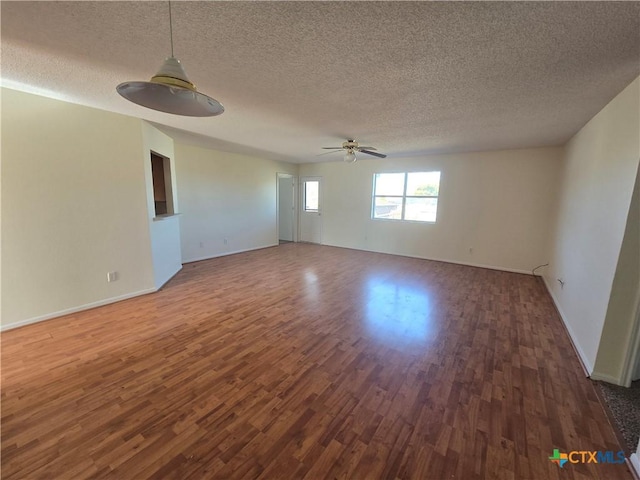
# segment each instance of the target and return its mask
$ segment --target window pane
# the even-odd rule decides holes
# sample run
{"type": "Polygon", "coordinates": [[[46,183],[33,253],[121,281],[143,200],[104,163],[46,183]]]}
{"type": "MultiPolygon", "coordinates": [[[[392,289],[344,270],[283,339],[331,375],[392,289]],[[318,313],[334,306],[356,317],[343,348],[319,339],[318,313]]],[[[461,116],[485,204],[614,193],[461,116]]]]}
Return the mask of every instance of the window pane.
{"type": "Polygon", "coordinates": [[[304,211],[317,211],[319,204],[319,181],[305,181],[304,186],[304,211]]]}
{"type": "Polygon", "coordinates": [[[405,220],[419,221],[432,222],[436,222],[437,204],[437,198],[406,198],[405,215],[405,220]]]}
{"type": "Polygon", "coordinates": [[[374,197],[374,218],[401,219],[402,213],[402,197],[374,197]]]}
{"type": "Polygon", "coordinates": [[[405,173],[382,173],[380,174],[375,174],[375,195],[378,196],[392,195],[401,196],[404,194],[404,181],[405,173]]]}
{"type": "Polygon", "coordinates": [[[439,192],[440,172],[435,171],[433,172],[414,172],[408,173],[407,188],[406,195],[413,196],[438,196],[439,192]]]}

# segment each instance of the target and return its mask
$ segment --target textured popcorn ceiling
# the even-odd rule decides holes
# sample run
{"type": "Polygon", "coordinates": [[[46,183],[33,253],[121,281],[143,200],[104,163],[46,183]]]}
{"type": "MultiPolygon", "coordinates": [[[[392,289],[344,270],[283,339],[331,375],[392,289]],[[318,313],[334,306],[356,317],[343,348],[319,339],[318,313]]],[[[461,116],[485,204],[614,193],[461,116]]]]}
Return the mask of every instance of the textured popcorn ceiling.
{"type": "Polygon", "coordinates": [[[1,4],[2,85],[142,118],[164,125],[178,139],[212,147],[297,162],[340,161],[340,154],[318,156],[322,146],[338,145],[348,137],[376,147],[390,156],[557,145],[567,140],[640,73],[640,2],[173,2],[174,52],[199,90],[221,101],[227,110],[220,118],[187,118],[156,112],[128,103],[115,92],[115,85],[128,80],[148,80],[170,52],[167,2],[5,2],[1,4]]]}

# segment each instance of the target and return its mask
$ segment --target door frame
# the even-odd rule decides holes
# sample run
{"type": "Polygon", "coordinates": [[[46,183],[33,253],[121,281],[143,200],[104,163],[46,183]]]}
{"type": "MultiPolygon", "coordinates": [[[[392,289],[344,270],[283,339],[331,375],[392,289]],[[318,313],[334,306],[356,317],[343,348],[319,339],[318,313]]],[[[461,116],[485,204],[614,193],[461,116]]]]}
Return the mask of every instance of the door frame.
{"type": "Polygon", "coordinates": [[[627,346],[627,351],[625,356],[625,360],[621,377],[621,384],[626,387],[631,387],[632,376],[637,365],[640,360],[640,288],[637,293],[636,292],[634,323],[633,323],[629,342],[627,346]]]}
{"type": "Polygon", "coordinates": [[[296,199],[298,198],[297,192],[298,186],[298,180],[296,176],[291,174],[278,172],[276,175],[276,241],[277,240],[276,244],[279,244],[280,240],[280,230],[279,232],[280,224],[280,180],[284,178],[289,178],[292,180],[293,188],[293,196],[292,201],[293,205],[292,216],[292,232],[293,242],[298,242],[298,232],[299,228],[298,221],[298,207],[296,199]]]}

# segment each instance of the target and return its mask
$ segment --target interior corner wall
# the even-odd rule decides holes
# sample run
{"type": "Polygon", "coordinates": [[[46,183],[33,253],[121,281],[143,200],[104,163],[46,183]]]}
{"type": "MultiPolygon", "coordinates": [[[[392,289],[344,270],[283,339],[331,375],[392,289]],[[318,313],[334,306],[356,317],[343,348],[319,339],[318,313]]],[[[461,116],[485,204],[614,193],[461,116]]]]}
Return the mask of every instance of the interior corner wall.
{"type": "Polygon", "coordinates": [[[565,146],[563,179],[560,191],[550,266],[544,273],[544,279],[576,347],[589,373],[593,373],[627,220],[640,156],[640,79],[636,79],[580,130],[565,146]],[[565,282],[562,287],[557,278],[565,282]]]}
{"type": "Polygon", "coordinates": [[[519,272],[530,273],[533,268],[548,261],[547,239],[556,200],[562,148],[537,148],[531,149],[379,159],[364,157],[352,165],[340,161],[300,165],[300,176],[322,176],[322,244],[473,265],[519,272]],[[373,180],[375,172],[442,171],[436,223],[405,222],[371,219],[373,180]]]}
{"type": "Polygon", "coordinates": [[[181,211],[180,224],[183,263],[271,246],[278,244],[277,204],[277,173],[288,173],[297,176],[299,166],[292,164],[176,143],[177,192],[181,211]]]}
{"type": "Polygon", "coordinates": [[[150,234],[155,289],[159,289],[177,273],[182,267],[180,233],[180,215],[157,217],[155,211],[154,193],[151,164],[151,151],[170,160],[171,193],[175,213],[180,213],[180,207],[177,195],[176,160],[173,139],[146,122],[142,121],[142,136],[143,142],[142,157],[142,164],[144,165],[146,192],[147,218],[150,234]]]}
{"type": "Polygon", "coordinates": [[[9,328],[148,292],[153,289],[153,275],[149,242],[144,172],[140,159],[142,145],[139,120],[133,118],[8,89],[2,89],[2,247],[2,329],[9,328]],[[107,283],[107,272],[118,271],[118,281],[107,283]]]}

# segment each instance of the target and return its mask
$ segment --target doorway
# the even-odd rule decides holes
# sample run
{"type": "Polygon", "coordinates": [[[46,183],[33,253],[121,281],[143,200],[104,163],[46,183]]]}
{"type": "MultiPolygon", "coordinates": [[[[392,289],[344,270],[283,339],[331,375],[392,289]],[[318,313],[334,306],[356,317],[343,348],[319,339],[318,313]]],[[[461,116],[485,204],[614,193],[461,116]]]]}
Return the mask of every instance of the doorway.
{"type": "Polygon", "coordinates": [[[300,213],[300,241],[305,242],[320,244],[322,243],[322,177],[301,177],[300,200],[301,204],[300,213]]]}
{"type": "Polygon", "coordinates": [[[278,235],[279,243],[296,241],[295,202],[295,177],[292,175],[278,172],[277,177],[277,217],[278,235]]]}

